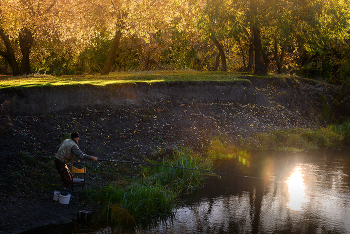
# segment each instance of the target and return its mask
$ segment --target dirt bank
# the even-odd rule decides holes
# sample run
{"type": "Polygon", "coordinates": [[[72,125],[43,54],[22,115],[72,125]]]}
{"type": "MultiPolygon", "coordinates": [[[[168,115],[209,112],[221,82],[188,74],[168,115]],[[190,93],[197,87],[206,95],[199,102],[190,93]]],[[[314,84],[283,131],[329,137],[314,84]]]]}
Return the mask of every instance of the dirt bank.
{"type": "MultiPolygon", "coordinates": [[[[287,128],[312,128],[319,124],[331,113],[338,113],[334,102],[340,87],[293,78],[288,79],[270,78],[266,79],[245,77],[251,82],[232,83],[214,82],[178,82],[149,84],[141,83],[100,87],[90,86],[52,87],[0,90],[1,115],[0,144],[1,163],[0,168],[0,233],[17,233],[30,228],[52,223],[66,222],[76,216],[76,212],[85,207],[78,198],[67,206],[55,203],[52,199],[53,191],[30,186],[32,180],[40,180],[40,174],[45,172],[28,173],[27,180],[18,180],[18,175],[27,171],[31,163],[44,162],[49,166],[60,142],[72,131],[78,131],[81,136],[79,146],[85,153],[103,158],[110,157],[120,159],[143,161],[145,157],[151,157],[156,152],[175,145],[185,145],[200,151],[205,149],[213,138],[219,137],[228,143],[238,146],[241,138],[255,133],[287,128]]],[[[58,187],[60,182],[52,179],[53,184],[58,187]]]]}

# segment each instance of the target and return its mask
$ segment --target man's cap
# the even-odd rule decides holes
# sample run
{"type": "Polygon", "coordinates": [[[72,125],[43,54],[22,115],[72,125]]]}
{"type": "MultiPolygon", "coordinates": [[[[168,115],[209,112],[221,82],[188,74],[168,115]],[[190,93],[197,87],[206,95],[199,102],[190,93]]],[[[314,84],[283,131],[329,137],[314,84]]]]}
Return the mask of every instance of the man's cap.
{"type": "Polygon", "coordinates": [[[78,138],[79,136],[80,135],[76,132],[72,132],[74,133],[71,133],[71,139],[78,138]]]}

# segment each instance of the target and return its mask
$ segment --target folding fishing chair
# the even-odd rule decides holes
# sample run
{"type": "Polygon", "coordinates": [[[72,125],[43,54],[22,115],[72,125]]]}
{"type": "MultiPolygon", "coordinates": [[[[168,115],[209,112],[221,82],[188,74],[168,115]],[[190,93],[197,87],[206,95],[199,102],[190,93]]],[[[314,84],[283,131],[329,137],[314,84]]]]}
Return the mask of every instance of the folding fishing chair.
{"type": "Polygon", "coordinates": [[[73,189],[75,184],[81,184],[82,186],[82,192],[84,189],[86,177],[86,167],[79,169],[73,166],[72,168],[72,172],[74,176],[75,177],[75,173],[77,177],[76,178],[73,178],[73,189]]]}

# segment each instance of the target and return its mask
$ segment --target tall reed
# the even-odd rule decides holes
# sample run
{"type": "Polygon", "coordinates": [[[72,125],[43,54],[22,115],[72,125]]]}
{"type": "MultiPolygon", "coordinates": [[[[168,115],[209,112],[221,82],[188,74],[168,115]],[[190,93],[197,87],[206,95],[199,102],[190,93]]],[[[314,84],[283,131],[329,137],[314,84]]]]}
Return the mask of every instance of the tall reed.
{"type": "Polygon", "coordinates": [[[212,162],[199,156],[194,154],[191,150],[184,148],[177,148],[173,159],[163,159],[163,165],[185,168],[189,169],[183,169],[167,167],[153,167],[149,176],[141,177],[133,182],[130,186],[122,189],[117,187],[112,184],[95,191],[88,191],[87,195],[90,197],[90,201],[101,205],[101,213],[104,218],[109,217],[109,208],[115,204],[127,210],[137,221],[150,219],[151,217],[158,216],[170,215],[175,204],[177,197],[184,192],[189,193],[204,184],[204,178],[212,173],[205,172],[212,169],[212,162]],[[197,170],[187,170],[192,168],[197,170]]]}
{"type": "Polygon", "coordinates": [[[163,167],[158,167],[154,168],[154,174],[143,180],[151,184],[158,184],[166,187],[170,189],[176,194],[187,193],[191,193],[193,190],[203,186],[205,177],[213,174],[206,171],[212,171],[212,161],[208,159],[195,154],[187,148],[177,148],[174,157],[172,161],[165,159],[164,158],[161,165],[171,165],[177,168],[163,167]],[[186,168],[184,169],[178,169],[180,168],[186,168]]]}
{"type": "Polygon", "coordinates": [[[112,205],[117,204],[121,207],[125,209],[137,220],[149,219],[149,217],[166,215],[170,214],[175,203],[175,195],[169,190],[161,186],[150,186],[142,184],[137,183],[133,183],[132,185],[124,189],[116,188],[112,186],[107,186],[102,188],[98,193],[98,199],[102,206],[102,214],[105,218],[109,213],[109,209],[112,205]]]}

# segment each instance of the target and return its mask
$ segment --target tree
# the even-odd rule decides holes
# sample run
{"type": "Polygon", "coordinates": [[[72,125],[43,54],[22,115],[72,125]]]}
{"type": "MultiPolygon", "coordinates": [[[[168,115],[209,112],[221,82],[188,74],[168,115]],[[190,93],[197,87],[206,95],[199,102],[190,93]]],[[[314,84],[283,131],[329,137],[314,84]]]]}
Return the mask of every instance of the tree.
{"type": "Polygon", "coordinates": [[[8,62],[12,69],[13,73],[14,76],[20,74],[20,70],[18,64],[16,60],[14,49],[12,47],[11,41],[9,37],[4,31],[1,27],[0,30],[0,36],[3,41],[5,45],[5,50],[0,50],[0,55],[8,62]]]}
{"type": "Polygon", "coordinates": [[[254,73],[260,75],[266,75],[267,73],[267,68],[265,65],[263,55],[262,45],[261,41],[260,30],[257,26],[253,26],[252,29],[254,41],[255,62],[255,68],[254,73]]]}
{"type": "Polygon", "coordinates": [[[71,30],[79,22],[75,18],[74,10],[80,3],[77,1],[72,2],[68,0],[64,1],[52,0],[5,0],[0,3],[0,21],[1,37],[0,46],[1,54],[10,65],[14,75],[28,74],[32,72],[31,63],[32,52],[34,47],[42,47],[41,50],[42,55],[45,51],[44,47],[56,46],[49,42],[58,37],[58,40],[72,40],[73,37],[77,37],[77,34],[71,30]]]}
{"type": "Polygon", "coordinates": [[[349,36],[349,15],[350,11],[349,6],[349,1],[338,1],[334,0],[326,1],[318,1],[304,0],[302,5],[297,1],[292,2],[295,10],[293,13],[293,21],[298,22],[295,26],[295,33],[296,43],[301,53],[299,61],[300,66],[312,73],[317,74],[317,76],[324,76],[329,72],[334,73],[333,67],[337,65],[332,61],[331,57],[335,58],[336,50],[332,49],[333,45],[345,43],[349,36]],[[329,56],[329,51],[333,51],[333,55],[329,56]]]}
{"type": "Polygon", "coordinates": [[[0,52],[0,53],[10,65],[14,75],[27,74],[31,73],[30,58],[31,49],[35,41],[34,35],[36,35],[38,31],[43,29],[47,24],[48,19],[52,13],[52,10],[56,4],[57,0],[43,0],[39,1],[29,0],[8,0],[1,2],[0,9],[1,16],[0,21],[0,32],[2,41],[5,46],[0,52]],[[20,56],[17,56],[17,49],[13,47],[17,46],[17,39],[21,56],[21,63],[17,61],[20,56]]]}
{"type": "Polygon", "coordinates": [[[204,40],[211,40],[216,47],[219,53],[217,58],[221,57],[220,58],[221,62],[221,71],[227,71],[226,55],[223,47],[220,41],[228,37],[228,32],[230,31],[227,17],[230,10],[230,0],[210,0],[206,1],[200,0],[195,1],[190,1],[192,5],[192,9],[196,11],[198,16],[197,26],[204,40]]]}
{"type": "Polygon", "coordinates": [[[86,48],[94,46],[94,37],[103,36],[104,48],[110,44],[108,56],[101,72],[106,75],[114,68],[116,57],[120,50],[120,43],[133,39],[137,44],[137,54],[133,58],[146,69],[157,67],[160,63],[180,63],[179,57],[188,64],[188,58],[192,57],[195,65],[201,59],[201,64],[209,64],[211,69],[225,71],[232,67],[232,56],[241,57],[244,69],[263,75],[267,73],[271,60],[271,67],[281,74],[285,68],[286,61],[291,61],[305,67],[310,63],[323,62],[322,69],[328,66],[342,66],[343,71],[347,60],[341,60],[346,53],[338,53],[335,45],[345,46],[349,35],[349,7],[348,0],[330,0],[326,1],[316,0],[282,0],[278,1],[266,0],[110,0],[96,0],[92,1],[80,0],[2,0],[0,4],[0,54],[11,67],[14,75],[31,73],[34,67],[37,71],[47,61],[54,67],[67,62],[66,67],[73,67],[74,59],[86,48]],[[327,63],[329,57],[335,58],[338,62],[327,63]],[[339,55],[332,57],[329,48],[339,55]]]}
{"type": "Polygon", "coordinates": [[[205,37],[211,39],[217,47],[222,60],[222,70],[226,70],[226,60],[224,52],[217,38],[233,38],[240,45],[242,58],[246,67],[245,69],[250,70],[255,64],[255,74],[265,75],[267,72],[268,59],[263,50],[261,36],[261,32],[260,28],[263,24],[262,16],[265,11],[266,7],[263,1],[255,0],[246,1],[240,0],[211,0],[207,1],[196,1],[198,8],[202,10],[199,16],[198,26],[205,37]],[[248,63],[245,62],[245,55],[243,46],[248,48],[248,63]]]}
{"type": "Polygon", "coordinates": [[[254,50],[255,58],[255,63],[254,74],[262,75],[266,75],[267,73],[267,68],[266,64],[268,63],[265,58],[265,63],[264,60],[264,52],[262,48],[261,32],[260,28],[261,28],[263,24],[262,13],[266,12],[265,9],[266,9],[266,5],[265,1],[255,0],[250,0],[248,5],[247,8],[247,15],[248,25],[250,25],[252,34],[254,50]]]}
{"type": "Polygon", "coordinates": [[[176,1],[168,0],[142,0],[138,1],[120,0],[113,0],[109,1],[105,0],[100,0],[100,9],[103,9],[103,17],[108,18],[102,23],[104,27],[110,28],[113,25],[114,34],[113,41],[109,50],[109,54],[101,74],[107,74],[111,71],[121,37],[126,36],[136,36],[149,43],[149,42],[154,41],[149,39],[154,36],[157,31],[162,29],[168,25],[176,13],[175,5],[176,1]]]}
{"type": "Polygon", "coordinates": [[[265,0],[251,0],[249,1],[237,0],[232,2],[235,9],[234,14],[238,16],[244,16],[236,20],[235,29],[236,34],[235,38],[240,44],[247,45],[248,56],[251,55],[252,48],[254,48],[255,62],[255,74],[266,74],[270,58],[273,56],[276,67],[278,73],[281,73],[284,60],[288,48],[302,48],[308,53],[315,51],[320,51],[335,38],[347,38],[347,33],[346,29],[349,21],[349,6],[348,1],[335,1],[305,0],[301,1],[297,0],[283,0],[279,1],[265,0]]]}
{"type": "Polygon", "coordinates": [[[21,50],[22,55],[21,70],[21,74],[29,74],[31,73],[30,60],[30,56],[31,50],[33,43],[34,40],[32,32],[28,28],[24,27],[19,33],[19,38],[18,36],[19,41],[19,45],[21,50]]]}
{"type": "Polygon", "coordinates": [[[212,37],[212,40],[217,48],[219,52],[219,56],[221,59],[221,65],[222,63],[221,71],[227,71],[226,58],[225,53],[222,46],[218,40],[216,39],[218,38],[212,37]]]}
{"type": "Polygon", "coordinates": [[[122,36],[122,31],[125,26],[124,25],[124,20],[127,16],[128,13],[125,11],[121,12],[120,11],[119,18],[117,19],[116,26],[116,30],[112,44],[109,50],[108,56],[104,65],[103,69],[101,73],[103,75],[108,75],[111,70],[113,64],[115,60],[116,52],[118,48],[119,43],[122,36]]]}

